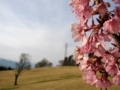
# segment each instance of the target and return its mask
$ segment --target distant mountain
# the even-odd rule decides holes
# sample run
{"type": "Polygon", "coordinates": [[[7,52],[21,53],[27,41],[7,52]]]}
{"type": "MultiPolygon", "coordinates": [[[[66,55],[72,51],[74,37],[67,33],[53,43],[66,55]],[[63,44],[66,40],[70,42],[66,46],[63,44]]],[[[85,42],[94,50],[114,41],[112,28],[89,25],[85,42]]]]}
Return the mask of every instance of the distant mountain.
{"type": "MultiPolygon", "coordinates": [[[[2,58],[0,58],[0,66],[4,66],[9,67],[10,65],[11,68],[15,68],[15,62],[11,60],[2,58]]],[[[36,64],[32,63],[31,64],[31,68],[34,68],[34,65],[36,64]]]]}
{"type": "Polygon", "coordinates": [[[0,66],[4,66],[9,67],[9,66],[13,68],[15,68],[15,62],[14,61],[2,58],[0,58],[0,66]]]}

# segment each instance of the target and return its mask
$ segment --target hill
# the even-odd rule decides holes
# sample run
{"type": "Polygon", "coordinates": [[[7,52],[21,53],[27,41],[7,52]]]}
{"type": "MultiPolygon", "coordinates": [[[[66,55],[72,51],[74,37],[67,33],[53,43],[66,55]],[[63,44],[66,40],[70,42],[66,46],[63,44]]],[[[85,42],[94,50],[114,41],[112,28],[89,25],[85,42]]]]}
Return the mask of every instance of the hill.
{"type": "Polygon", "coordinates": [[[0,66],[3,66],[15,68],[15,62],[11,61],[13,60],[9,60],[2,58],[0,58],[0,66]]]}
{"type": "MultiPolygon", "coordinates": [[[[14,71],[1,71],[0,74],[0,90],[99,90],[101,90],[97,88],[97,89],[95,87],[85,83],[82,78],[81,76],[82,76],[80,71],[79,71],[78,67],[56,67],[52,68],[42,68],[32,69],[28,71],[25,72],[25,71],[22,73],[18,79],[18,86],[14,86],[13,83],[14,85],[14,71]]],[[[112,86],[112,87],[107,90],[119,90],[119,87],[115,86],[112,86]]]]}

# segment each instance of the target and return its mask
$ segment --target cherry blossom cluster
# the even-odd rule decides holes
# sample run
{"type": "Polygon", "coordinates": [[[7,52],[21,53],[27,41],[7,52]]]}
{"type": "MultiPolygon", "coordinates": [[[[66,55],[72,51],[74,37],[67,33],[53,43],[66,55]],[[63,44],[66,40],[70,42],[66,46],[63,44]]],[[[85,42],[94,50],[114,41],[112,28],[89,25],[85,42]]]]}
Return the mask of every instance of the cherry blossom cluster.
{"type": "Polygon", "coordinates": [[[113,11],[109,11],[109,9],[111,6],[112,5],[108,2],[103,2],[106,0],[71,0],[68,4],[72,7],[72,11],[76,14],[76,18],[78,19],[79,23],[76,23],[72,24],[71,30],[72,34],[72,38],[73,38],[75,42],[80,42],[81,44],[80,46],[76,46],[76,48],[74,54],[74,58],[79,66],[80,70],[83,71],[83,79],[88,83],[92,85],[94,85],[102,90],[104,89],[105,90],[113,84],[120,85],[120,46],[118,42],[114,37],[114,35],[119,35],[120,33],[120,8],[119,3],[120,5],[120,0],[110,0],[113,1],[116,5],[116,6],[113,11]],[[109,42],[110,43],[111,43],[112,48],[107,48],[109,42]],[[111,80],[107,79],[110,77],[111,80]],[[105,43],[108,42],[107,44],[105,43]]]}

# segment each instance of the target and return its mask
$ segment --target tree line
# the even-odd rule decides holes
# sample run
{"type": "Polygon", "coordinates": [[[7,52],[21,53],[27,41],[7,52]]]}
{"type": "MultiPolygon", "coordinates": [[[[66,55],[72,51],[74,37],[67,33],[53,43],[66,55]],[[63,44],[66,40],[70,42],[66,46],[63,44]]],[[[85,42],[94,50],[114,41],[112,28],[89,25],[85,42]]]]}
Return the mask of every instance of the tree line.
{"type": "MultiPolygon", "coordinates": [[[[73,55],[68,56],[70,57],[65,57],[64,60],[60,60],[58,63],[60,64],[57,66],[76,66],[76,63],[74,59],[73,60],[73,55]]],[[[35,64],[35,68],[46,67],[52,67],[53,66],[52,62],[48,62],[50,61],[48,60],[45,58],[35,64]]]]}
{"type": "Polygon", "coordinates": [[[76,66],[77,65],[74,59],[73,60],[73,55],[68,56],[70,57],[65,57],[64,60],[60,60],[59,62],[59,66],[76,66]]]}
{"type": "Polygon", "coordinates": [[[11,70],[13,70],[13,68],[4,66],[0,66],[0,71],[11,70]]]}

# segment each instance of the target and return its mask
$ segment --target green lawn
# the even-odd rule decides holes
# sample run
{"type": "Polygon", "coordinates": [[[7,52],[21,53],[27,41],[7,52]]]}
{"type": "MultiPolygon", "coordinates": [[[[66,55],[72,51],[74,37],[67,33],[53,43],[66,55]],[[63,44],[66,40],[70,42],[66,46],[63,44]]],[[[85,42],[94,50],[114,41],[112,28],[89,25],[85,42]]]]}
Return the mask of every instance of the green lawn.
{"type": "MultiPolygon", "coordinates": [[[[79,71],[78,67],[55,67],[53,68],[39,68],[26,71],[23,72],[18,79],[18,85],[16,86],[14,86],[14,71],[0,71],[0,90],[100,90],[97,88],[94,87],[96,86],[92,86],[90,85],[85,83],[82,78],[81,76],[81,72],[79,71]]],[[[114,86],[112,86],[112,87],[107,90],[120,90],[120,87],[114,86]]]]}

